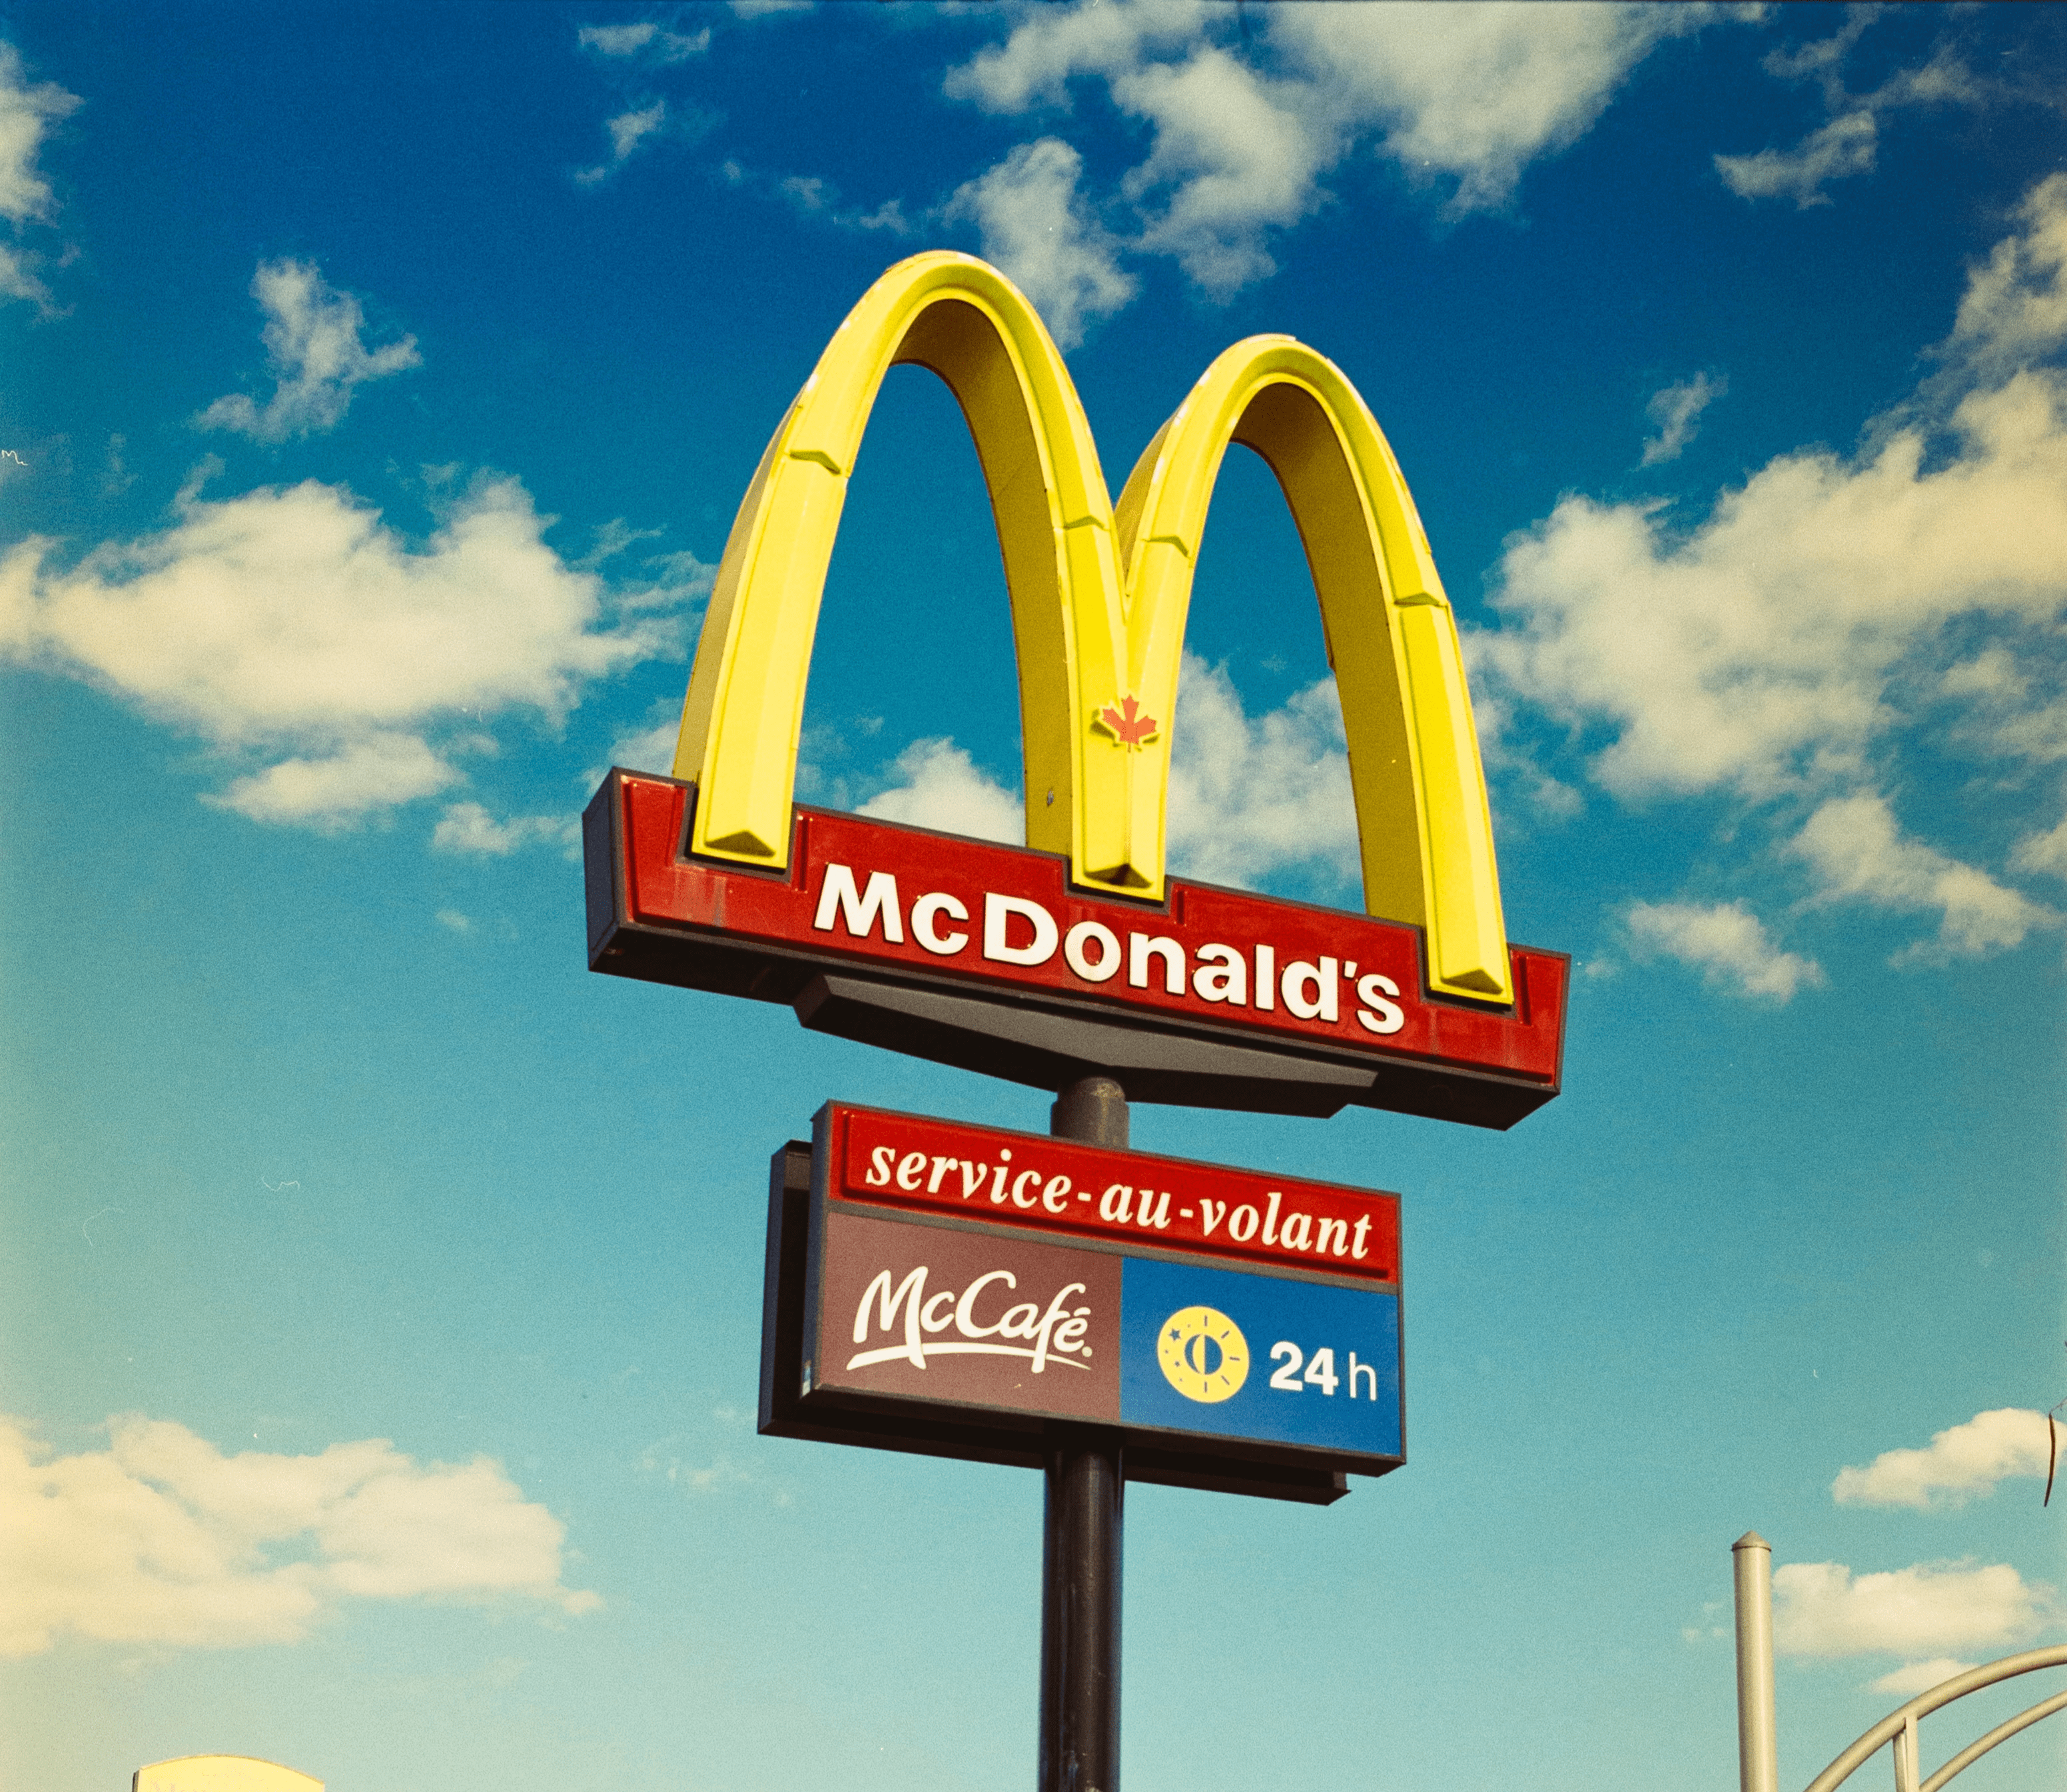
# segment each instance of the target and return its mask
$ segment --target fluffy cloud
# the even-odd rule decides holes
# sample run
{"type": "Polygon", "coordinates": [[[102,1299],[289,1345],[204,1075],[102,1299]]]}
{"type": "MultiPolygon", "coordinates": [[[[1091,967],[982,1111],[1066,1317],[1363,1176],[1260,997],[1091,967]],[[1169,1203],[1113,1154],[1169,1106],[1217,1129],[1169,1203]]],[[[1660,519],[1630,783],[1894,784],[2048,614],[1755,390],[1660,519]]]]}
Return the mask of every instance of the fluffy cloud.
{"type": "Polygon", "coordinates": [[[315,263],[286,259],[259,264],[250,290],[267,318],[262,334],[277,386],[262,409],[242,392],[218,398],[194,420],[201,429],[230,430],[269,443],[329,431],[343,420],[357,386],[413,368],[421,362],[412,336],[369,352],[361,339],[365,321],[358,299],[330,286],[315,263]]]}
{"type": "Polygon", "coordinates": [[[916,741],[894,761],[891,772],[900,781],[859,805],[859,813],[884,820],[938,829],[950,833],[1021,846],[1025,840],[1021,799],[981,773],[968,753],[944,738],[916,741]]]}
{"type": "Polygon", "coordinates": [[[659,65],[673,64],[701,55],[709,48],[711,34],[708,26],[692,34],[680,34],[664,29],[652,20],[611,26],[590,26],[580,27],[577,37],[580,47],[604,58],[637,60],[659,65]]]}
{"type": "Polygon", "coordinates": [[[1340,703],[1332,677],[1295,693],[1284,706],[1251,718],[1227,673],[1188,652],[1184,658],[1172,738],[1167,839],[1172,868],[1203,880],[1256,888],[1287,874],[1334,893],[1354,895],[1360,887],[1360,857],[1340,703]]]}
{"type": "Polygon", "coordinates": [[[1634,948],[1639,957],[1666,956],[1700,969],[1709,985],[1741,995],[1785,1003],[1803,985],[1821,985],[1825,977],[1815,961],[1781,949],[1770,940],[1761,921],[1742,904],[1638,903],[1630,906],[1626,919],[1634,948]]]}
{"type": "Polygon", "coordinates": [[[1882,1652],[1917,1658],[2012,1647],[2035,1636],[2053,1614],[2050,1590],[2025,1583],[2009,1565],[1922,1564],[1902,1570],[1856,1575],[1841,1563],[1788,1563],[1774,1571],[1775,1646],[1781,1653],[1827,1659],[1882,1652]]]}
{"type": "Polygon", "coordinates": [[[1980,104],[1992,95],[1951,47],[1942,47],[1923,66],[1898,71],[1877,89],[1857,96],[1846,91],[1842,70],[1851,50],[1875,18],[1872,9],[1854,8],[1838,32],[1792,50],[1779,49],[1764,59],[1765,71],[1784,79],[1810,81],[1821,87],[1829,120],[1789,149],[1766,148],[1746,156],[1716,155],[1713,163],[1727,187],[1746,199],[1790,198],[1798,209],[1832,202],[1824,188],[1833,181],[1872,172],[1877,163],[1880,117],[1903,107],[1952,104],[1980,104]]]}
{"type": "Polygon", "coordinates": [[[1675,460],[1697,432],[1699,417],[1708,404],[1727,393],[1728,379],[1702,373],[1662,388],[1648,400],[1646,414],[1658,432],[1644,443],[1640,465],[1648,466],[1675,460]]]}
{"type": "MultiPolygon", "coordinates": [[[[1352,896],[1359,886],[1360,860],[1340,708],[1332,677],[1295,693],[1283,707],[1251,717],[1225,670],[1186,654],[1174,724],[1168,828],[1169,865],[1181,876],[1253,888],[1288,877],[1352,896]]],[[[1021,798],[988,776],[950,739],[916,741],[891,762],[891,783],[857,806],[860,814],[1017,845],[1025,839],[1021,798]]],[[[618,742],[615,763],[664,766],[672,758],[675,721],[669,715],[646,733],[618,742]]],[[[845,801],[846,780],[836,780],[822,794],[836,803],[845,801]]]]}
{"type": "Polygon", "coordinates": [[[1934,1434],[1927,1447],[1890,1449],[1865,1467],[1845,1467],[1832,1485],[1833,1498],[1839,1505],[1943,1510],[1992,1493],[1999,1481],[2016,1476],[2044,1477],[2052,1438],[2045,1415],[2035,1410],[2004,1408],[1980,1412],[1969,1420],[1934,1434]]]}
{"type": "MultiPolygon", "coordinates": [[[[1119,112],[1148,127],[1150,152],[1094,205],[1078,201],[1070,169],[1068,243],[1091,242],[1114,309],[1125,302],[1111,250],[1172,257],[1204,291],[1223,297],[1273,270],[1269,239],[1325,202],[1322,180],[1366,143],[1418,183],[1441,182],[1453,214],[1505,205],[1529,161],[1567,147],[1588,128],[1633,68],[1660,39],[1697,28],[1710,9],[1602,6],[1452,5],[1267,8],[1257,45],[1240,53],[1212,40],[1232,22],[1226,9],[1160,0],[1029,10],[1006,38],[948,73],[945,91],[998,115],[1067,108],[1074,82],[1097,81],[1119,112]],[[1086,221],[1109,207],[1130,221],[1123,238],[1107,235],[1086,221]]],[[[1030,289],[1040,278],[1037,258],[1014,265],[1014,240],[1001,232],[992,252],[1030,289]]],[[[1010,157],[973,188],[1014,167],[1010,157]]]]}
{"type": "Polygon", "coordinates": [[[561,1584],[563,1526],[484,1457],[464,1465],[419,1464],[383,1439],[334,1445],[317,1456],[294,1457],[250,1450],[229,1457],[179,1424],[132,1416],[111,1420],[112,1449],[52,1459],[19,1424],[0,1421],[0,1656],[23,1656],[46,1652],[67,1631],[99,1640],[185,1647],[229,1647],[297,1642],[347,1599],[527,1599],[570,1615],[596,1609],[599,1596],[561,1584]]]}
{"type": "MultiPolygon", "coordinates": [[[[18,234],[25,226],[50,218],[55,204],[51,185],[39,165],[39,151],[52,123],[69,116],[82,102],[54,83],[30,84],[18,50],[11,44],[0,40],[0,212],[18,234]]],[[[51,307],[50,292],[35,272],[39,256],[14,245],[0,245],[0,297],[26,300],[47,312],[51,307]]]]}
{"type": "Polygon", "coordinates": [[[1941,915],[1939,948],[1943,953],[1970,956],[2017,945],[2034,927],[2057,922],[2056,913],[1990,878],[1986,873],[1901,835],[1886,800],[1874,793],[1828,801],[1811,816],[1790,849],[1813,866],[1825,902],[1856,898],[1883,908],[1935,911],[1941,915]]]}
{"type": "MultiPolygon", "coordinates": [[[[2008,783],[2066,752],[2058,702],[2060,631],[2067,611],[2067,378],[2042,360],[2067,337],[2067,176],[2035,186],[2020,209],[2018,231],[1972,271],[1953,331],[1935,351],[1940,367],[1911,401],[1873,421],[1856,455],[1810,449],[1777,456],[1688,526],[1660,504],[1570,497],[1507,548],[1495,599],[1507,625],[1469,641],[1474,668],[1505,713],[1545,721],[1586,745],[1592,779],[1623,800],[1717,794],[1733,799],[1815,880],[1817,898],[1939,913],[1939,953],[2004,949],[2057,917],[1988,873],[1903,834],[1882,785],[1914,754],[1951,747],[2008,760],[2008,783]],[[1952,726],[1927,737],[1948,703],[1952,726]]],[[[2046,846],[2023,847],[2020,868],[2045,868],[2046,846]]]]}
{"type": "Polygon", "coordinates": [[[606,120],[604,128],[611,143],[611,156],[606,162],[576,171],[574,177],[579,184],[591,187],[602,182],[647,142],[656,140],[668,120],[668,111],[665,99],[656,98],[643,106],[631,108],[606,120]]]}
{"type": "Polygon", "coordinates": [[[1870,1684],[1869,1691],[1907,1700],[1968,1670],[1973,1664],[1948,1657],[1940,1656],[1905,1664],[1879,1677],[1870,1684]]]}
{"type": "Polygon", "coordinates": [[[435,850],[506,857],[527,845],[552,843],[571,848],[579,842],[579,821],[574,817],[549,815],[518,816],[499,821],[482,805],[468,801],[448,807],[432,833],[432,845],[435,850]]]}
{"type": "Polygon", "coordinates": [[[217,503],[185,496],[177,522],[159,534],[98,548],[68,569],[52,563],[51,543],[30,541],[0,560],[0,653],[82,677],[231,753],[263,754],[274,763],[230,787],[221,801],[259,819],[336,823],[432,792],[455,780],[445,755],[470,743],[452,731],[502,708],[527,708],[555,725],[591,681],[650,656],[680,651],[673,624],[656,614],[604,623],[600,579],[566,567],[541,538],[546,524],[517,481],[485,477],[446,508],[440,527],[415,548],[344,489],[316,483],[256,490],[217,503]],[[426,736],[443,729],[442,749],[426,736]]]}
{"type": "Polygon", "coordinates": [[[1074,148],[1050,136],[1016,148],[1005,160],[956,191],[942,215],[975,223],[981,233],[983,254],[1008,272],[1034,303],[1056,339],[1065,348],[1081,341],[1086,319],[1116,313],[1133,297],[1138,282],[1117,266],[1115,242],[1085,206],[1077,191],[1082,159],[1074,148]]]}

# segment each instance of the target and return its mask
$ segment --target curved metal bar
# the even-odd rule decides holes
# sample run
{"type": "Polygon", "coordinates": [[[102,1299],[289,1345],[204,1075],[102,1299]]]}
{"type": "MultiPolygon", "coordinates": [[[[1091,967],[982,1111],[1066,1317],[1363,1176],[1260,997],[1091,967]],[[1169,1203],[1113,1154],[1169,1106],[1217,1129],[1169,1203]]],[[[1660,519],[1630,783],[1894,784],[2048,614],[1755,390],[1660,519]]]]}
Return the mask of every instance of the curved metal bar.
{"type": "Polygon", "coordinates": [[[2053,1645],[2005,1657],[1955,1676],[1913,1699],[1864,1733],[1809,1784],[1805,1792],[1832,1792],[1871,1755],[1913,1721],[1972,1691],[2037,1669],[2067,1664],[2067,1645],[2053,1645]]]}
{"type": "Polygon", "coordinates": [[[2011,1718],[1956,1755],[1924,1782],[1919,1792],[1939,1792],[1944,1785],[1976,1760],[2021,1730],[2067,1707],[2067,1691],[2064,1691],[2011,1718]]]}

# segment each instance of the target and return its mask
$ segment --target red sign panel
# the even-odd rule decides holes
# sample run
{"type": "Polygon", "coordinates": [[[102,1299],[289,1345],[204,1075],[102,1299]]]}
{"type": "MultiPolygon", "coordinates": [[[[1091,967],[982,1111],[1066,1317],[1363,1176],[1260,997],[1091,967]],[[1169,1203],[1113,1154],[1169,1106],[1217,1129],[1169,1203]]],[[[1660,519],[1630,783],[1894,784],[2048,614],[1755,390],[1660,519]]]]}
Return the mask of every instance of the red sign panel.
{"type": "Polygon", "coordinates": [[[1128,1249],[1153,1248],[1387,1283],[1397,1281],[1400,1254],[1397,1196],[830,1102],[825,1109],[828,1198],[892,1205],[1054,1233],[1101,1238],[1128,1249]]]}
{"type": "Polygon", "coordinates": [[[786,874],[685,856],[681,850],[691,787],[673,780],[615,773],[591,812],[591,944],[596,969],[790,1001],[782,971],[724,970],[708,954],[747,949],[984,999],[1044,998],[1127,1023],[1372,1068],[1368,1092],[1337,1097],[1505,1126],[1557,1092],[1568,963],[1561,954],[1511,948],[1516,1001],[1510,1008],[1427,994],[1419,929],[1354,913],[1172,880],[1164,904],[1131,904],[1071,887],[1064,858],[800,807],[786,874]],[[656,942],[669,934],[683,941],[676,962],[656,942]],[[1438,1082],[1454,1095],[1419,1093],[1438,1082]]]}

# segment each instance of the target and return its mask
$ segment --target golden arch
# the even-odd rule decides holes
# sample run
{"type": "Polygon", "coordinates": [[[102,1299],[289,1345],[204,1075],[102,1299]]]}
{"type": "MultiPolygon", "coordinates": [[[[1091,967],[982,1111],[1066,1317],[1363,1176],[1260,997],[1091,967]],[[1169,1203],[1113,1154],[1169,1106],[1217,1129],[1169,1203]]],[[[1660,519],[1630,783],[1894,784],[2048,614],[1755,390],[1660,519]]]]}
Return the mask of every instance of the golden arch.
{"type": "Polygon", "coordinates": [[[691,851],[751,863],[786,867],[796,762],[812,636],[847,482],[880,382],[891,365],[920,364],[939,373],[960,401],[982,463],[1002,550],[1019,667],[1029,846],[1069,855],[1074,880],[1086,888],[1151,900],[1162,896],[1172,718],[1196,555],[1221,461],[1231,441],[1257,450],[1277,473],[1305,542],[1343,709],[1369,913],[1424,929],[1431,989],[1484,999],[1513,999],[1488,807],[1456,628],[1413,500],[1381,432],[1350,382],[1325,358],[1286,336],[1248,338],[1218,357],[1142,455],[1114,512],[1074,384],[1037,314],[1002,274],[972,257],[934,252],[897,264],[874,284],[840,327],[765,450],[729,537],[689,681],[673,774],[698,788],[691,851]]]}
{"type": "Polygon", "coordinates": [[[323,1792],[323,1782],[286,1767],[254,1757],[213,1755],[184,1757],[140,1768],[132,1777],[132,1792],[323,1792]]]}

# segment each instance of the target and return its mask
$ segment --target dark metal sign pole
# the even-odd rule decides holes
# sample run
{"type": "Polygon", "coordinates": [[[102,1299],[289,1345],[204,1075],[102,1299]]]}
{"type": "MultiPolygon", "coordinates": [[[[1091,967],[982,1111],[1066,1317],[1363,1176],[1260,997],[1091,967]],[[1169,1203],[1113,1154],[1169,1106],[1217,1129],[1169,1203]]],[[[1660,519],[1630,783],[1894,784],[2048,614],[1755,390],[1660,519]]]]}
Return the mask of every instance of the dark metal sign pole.
{"type": "MultiPolygon", "coordinates": [[[[1076,1426],[1052,1429],[1046,1444],[1038,1792],[1117,1792],[1119,1757],[1121,1603],[1123,1468],[1119,1434],[1098,1428],[1076,1426]]],[[[1122,1086],[1108,1077],[1085,1077],[1062,1091],[1051,1111],[1051,1136],[1117,1148],[1128,1145],[1129,1107],[1122,1086]]]]}

